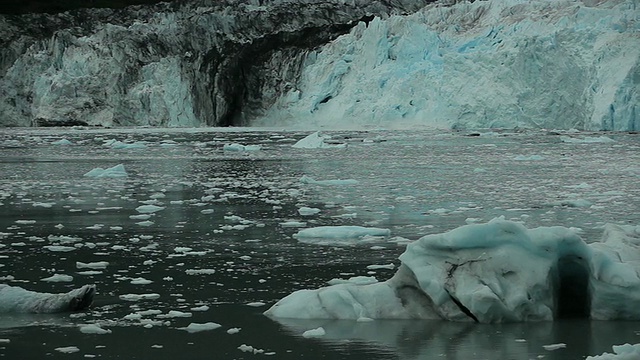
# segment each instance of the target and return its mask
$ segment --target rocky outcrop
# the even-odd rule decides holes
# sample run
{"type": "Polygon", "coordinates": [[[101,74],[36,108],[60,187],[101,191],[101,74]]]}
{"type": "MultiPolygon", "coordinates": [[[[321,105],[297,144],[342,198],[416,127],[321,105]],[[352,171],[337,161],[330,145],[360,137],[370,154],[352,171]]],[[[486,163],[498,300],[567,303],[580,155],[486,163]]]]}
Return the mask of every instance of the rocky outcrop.
{"type": "Polygon", "coordinates": [[[259,115],[282,95],[288,92],[300,73],[300,69],[308,52],[347,32],[361,20],[370,20],[373,15],[382,16],[411,13],[423,7],[430,0],[340,0],[318,1],[198,0],[129,7],[124,9],[85,9],[56,15],[34,14],[19,16],[0,16],[0,126],[48,126],[81,124],[107,126],[147,125],[152,126],[217,126],[242,125],[249,119],[259,115]]]}

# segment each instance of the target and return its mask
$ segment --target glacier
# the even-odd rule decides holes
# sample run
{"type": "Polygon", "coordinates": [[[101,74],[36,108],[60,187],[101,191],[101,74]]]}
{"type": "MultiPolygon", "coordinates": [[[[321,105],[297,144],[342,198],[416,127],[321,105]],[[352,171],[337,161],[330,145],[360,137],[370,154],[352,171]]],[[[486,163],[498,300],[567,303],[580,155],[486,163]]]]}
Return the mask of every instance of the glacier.
{"type": "Polygon", "coordinates": [[[429,0],[373,1],[358,0],[304,1],[273,0],[269,1],[247,0],[192,0],[144,6],[132,6],[125,9],[82,9],[55,15],[31,14],[20,16],[0,16],[0,124],[7,126],[55,126],[68,125],[189,127],[238,125],[272,103],[296,76],[302,60],[310,50],[348,31],[360,20],[376,15],[405,14],[415,11],[427,4],[429,0]]]}
{"type": "Polygon", "coordinates": [[[436,319],[485,323],[545,321],[567,318],[589,318],[595,320],[640,320],[640,226],[606,224],[601,240],[587,243],[579,235],[579,229],[557,226],[528,229],[519,223],[497,218],[485,224],[466,225],[441,234],[427,235],[409,244],[399,258],[401,266],[388,281],[362,284],[348,281],[316,289],[298,290],[280,300],[264,313],[276,319],[436,319]]]}
{"type": "Polygon", "coordinates": [[[55,15],[0,16],[0,126],[48,126],[71,125],[184,127],[211,126],[265,126],[323,129],[356,128],[530,128],[635,131],[640,129],[639,101],[640,67],[640,11],[635,0],[582,1],[520,0],[463,2],[416,0],[390,1],[339,0],[323,1],[192,0],[184,2],[131,7],[121,10],[99,9],[81,10],[55,15]]]}
{"type": "Polygon", "coordinates": [[[361,23],[348,34],[340,37],[307,57],[297,86],[279,100],[257,124],[303,126],[334,129],[354,127],[377,128],[408,128],[423,127],[464,129],[485,128],[534,128],[604,130],[637,130],[640,126],[638,114],[640,73],[640,12],[635,1],[509,1],[461,2],[449,7],[437,3],[411,15],[376,19],[367,25],[361,23]]]}

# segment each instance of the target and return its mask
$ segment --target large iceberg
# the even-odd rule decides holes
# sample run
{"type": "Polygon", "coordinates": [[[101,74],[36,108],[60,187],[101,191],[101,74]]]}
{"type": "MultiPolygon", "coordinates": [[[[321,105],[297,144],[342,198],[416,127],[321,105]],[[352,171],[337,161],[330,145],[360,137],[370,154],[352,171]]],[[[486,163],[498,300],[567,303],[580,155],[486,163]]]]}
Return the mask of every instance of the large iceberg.
{"type": "Polygon", "coordinates": [[[315,319],[441,319],[456,321],[473,321],[483,323],[550,320],[569,317],[583,317],[597,320],[640,319],[640,226],[607,224],[601,241],[587,243],[579,235],[579,229],[560,227],[543,227],[528,229],[522,224],[498,218],[484,224],[467,225],[442,234],[427,235],[408,245],[405,252],[400,256],[401,266],[392,278],[384,282],[362,285],[350,282],[329,286],[314,290],[299,290],[282,299],[264,313],[269,316],[280,318],[315,319]]]}

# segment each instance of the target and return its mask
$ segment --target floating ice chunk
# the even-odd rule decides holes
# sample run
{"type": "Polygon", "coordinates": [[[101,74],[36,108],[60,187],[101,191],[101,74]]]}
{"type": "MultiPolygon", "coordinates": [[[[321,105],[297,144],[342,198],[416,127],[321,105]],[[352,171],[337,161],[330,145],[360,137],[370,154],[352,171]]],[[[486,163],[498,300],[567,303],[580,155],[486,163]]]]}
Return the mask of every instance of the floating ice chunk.
{"type": "Polygon", "coordinates": [[[125,169],[123,164],[119,164],[107,169],[100,168],[96,168],[84,174],[85,177],[102,178],[112,178],[127,177],[128,175],[125,169]]]}
{"type": "Polygon", "coordinates": [[[213,274],[217,271],[214,269],[189,269],[184,272],[189,275],[194,275],[209,274],[213,274]]]}
{"type": "Polygon", "coordinates": [[[327,240],[357,240],[369,236],[379,236],[384,237],[390,235],[390,230],[388,229],[368,227],[352,226],[323,226],[319,227],[304,229],[293,235],[293,237],[303,242],[309,242],[316,243],[318,239],[327,240]]]}
{"type": "Polygon", "coordinates": [[[298,209],[298,213],[302,216],[309,216],[314,215],[320,212],[321,210],[317,208],[306,207],[302,207],[298,209]]]}
{"type": "Polygon", "coordinates": [[[635,360],[640,359],[640,343],[634,345],[628,344],[614,346],[612,347],[614,354],[608,353],[604,353],[601,355],[592,356],[588,356],[585,360],[635,360]]]}
{"type": "Polygon", "coordinates": [[[162,210],[166,208],[164,207],[153,205],[140,205],[142,206],[138,206],[135,210],[140,213],[144,214],[148,214],[157,212],[162,210]]]}
{"type": "Polygon", "coordinates": [[[35,224],[36,222],[36,220],[16,220],[15,222],[16,224],[25,225],[35,224]]]}
{"type": "Polygon", "coordinates": [[[201,306],[190,308],[191,311],[202,312],[207,311],[211,308],[209,306],[205,305],[201,305],[201,306]]]}
{"type": "Polygon", "coordinates": [[[76,267],[79,269],[87,268],[92,269],[106,269],[106,268],[109,264],[109,262],[104,261],[100,261],[98,262],[89,262],[91,263],[76,262],[76,267]]]}
{"type": "Polygon", "coordinates": [[[107,334],[112,333],[112,331],[108,329],[104,329],[99,326],[95,324],[90,324],[81,326],[80,327],[79,331],[85,334],[107,334]]]}
{"type": "Polygon", "coordinates": [[[345,148],[348,144],[330,144],[324,141],[329,140],[332,136],[321,134],[318,130],[312,134],[308,135],[291,146],[297,149],[317,149],[340,148],[345,148]]]}
{"type": "Polygon", "coordinates": [[[72,251],[77,249],[74,247],[58,245],[46,245],[48,246],[44,246],[44,248],[50,250],[48,251],[57,252],[67,252],[72,251]]]}
{"type": "Polygon", "coordinates": [[[72,143],[72,142],[66,139],[62,139],[55,141],[50,144],[54,145],[71,145],[72,143]]]}
{"type": "Polygon", "coordinates": [[[545,350],[552,351],[563,348],[566,348],[566,344],[564,343],[556,343],[558,344],[554,344],[544,345],[542,346],[545,350]]]}
{"type": "Polygon", "coordinates": [[[140,277],[132,279],[131,279],[130,283],[134,285],[145,285],[153,283],[153,281],[140,277]]]}
{"type": "Polygon", "coordinates": [[[44,293],[32,291],[19,287],[0,284],[0,313],[53,313],[75,311],[83,310],[90,306],[96,291],[94,285],[86,285],[70,291],[66,293],[44,293]]]}
{"type": "Polygon", "coordinates": [[[160,318],[183,318],[192,317],[192,313],[179,311],[175,310],[171,310],[166,314],[160,314],[155,317],[160,318]]]}
{"type": "Polygon", "coordinates": [[[302,336],[306,338],[319,337],[326,335],[326,333],[323,327],[319,327],[314,329],[313,329],[303,332],[302,336]]]}
{"type": "Polygon", "coordinates": [[[119,296],[120,299],[128,301],[150,300],[154,300],[160,298],[160,294],[154,293],[150,293],[146,294],[124,294],[119,296]]]}
{"type": "Polygon", "coordinates": [[[332,279],[327,282],[329,285],[346,284],[365,285],[378,283],[378,281],[375,277],[369,276],[357,276],[347,279],[342,279],[336,278],[332,279]]]}
{"type": "Polygon", "coordinates": [[[179,328],[180,330],[184,330],[190,333],[213,330],[221,327],[221,325],[213,322],[208,322],[206,323],[191,323],[186,327],[179,328]]]}
{"type": "Polygon", "coordinates": [[[53,274],[55,275],[45,278],[41,279],[41,281],[50,282],[71,282],[73,281],[73,277],[69,275],[59,274],[53,274]]]}
{"type": "Polygon", "coordinates": [[[306,222],[295,221],[291,220],[293,221],[288,221],[280,223],[279,225],[283,227],[302,227],[306,226],[306,222]]]}
{"type": "Polygon", "coordinates": [[[255,354],[259,354],[264,353],[264,350],[262,349],[255,348],[252,346],[244,344],[243,344],[239,346],[238,349],[243,352],[247,352],[255,354]]]}
{"type": "Polygon", "coordinates": [[[264,302],[260,302],[258,301],[256,302],[251,302],[246,304],[247,306],[256,307],[260,307],[266,305],[264,302]]]}
{"type": "Polygon", "coordinates": [[[69,346],[65,347],[60,347],[53,349],[56,351],[63,353],[72,353],[79,352],[80,350],[78,347],[74,346],[69,346]]]}
{"type": "Polygon", "coordinates": [[[145,221],[135,223],[140,226],[148,227],[154,225],[154,222],[152,221],[147,220],[145,221]]]}
{"type": "Polygon", "coordinates": [[[35,202],[31,205],[34,207],[36,207],[51,208],[54,204],[55,206],[55,202],[35,202]]]}
{"type": "Polygon", "coordinates": [[[143,142],[139,142],[127,143],[119,141],[114,139],[109,139],[111,140],[106,140],[103,145],[106,146],[110,147],[114,149],[137,149],[146,148],[146,144],[143,142]]]}
{"type": "Polygon", "coordinates": [[[308,176],[304,175],[298,180],[303,183],[316,185],[327,186],[332,186],[351,185],[355,185],[359,183],[356,179],[346,179],[324,180],[316,180],[308,176]]]}
{"type": "Polygon", "coordinates": [[[78,275],[89,276],[98,275],[103,273],[102,271],[96,270],[87,270],[89,271],[85,271],[77,272],[78,275]]]}
{"type": "Polygon", "coordinates": [[[236,334],[240,332],[241,330],[241,328],[231,328],[226,331],[229,334],[236,334]]]}
{"type": "Polygon", "coordinates": [[[223,146],[223,150],[226,151],[234,151],[238,152],[251,151],[257,151],[261,150],[261,146],[259,145],[244,145],[236,143],[231,143],[233,144],[226,144],[223,146]]]}
{"type": "Polygon", "coordinates": [[[581,137],[561,136],[560,138],[562,142],[569,143],[609,143],[614,142],[616,141],[606,136],[592,137],[581,137]]]}
{"type": "Polygon", "coordinates": [[[369,265],[368,264],[367,269],[372,270],[384,269],[393,270],[395,267],[396,266],[392,263],[384,265],[369,265]]]}

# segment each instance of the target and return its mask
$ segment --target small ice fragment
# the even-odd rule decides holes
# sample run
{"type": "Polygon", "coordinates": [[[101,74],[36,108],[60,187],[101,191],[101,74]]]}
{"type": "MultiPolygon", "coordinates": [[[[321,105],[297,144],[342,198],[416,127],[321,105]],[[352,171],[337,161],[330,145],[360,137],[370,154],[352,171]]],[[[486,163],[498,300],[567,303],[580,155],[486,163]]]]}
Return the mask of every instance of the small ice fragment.
{"type": "Polygon", "coordinates": [[[80,350],[78,347],[74,346],[69,346],[65,347],[61,347],[53,349],[62,353],[72,353],[79,352],[80,350]]]}
{"type": "Polygon", "coordinates": [[[317,208],[306,207],[302,207],[298,209],[298,213],[302,216],[309,216],[314,215],[320,212],[321,210],[317,208]]]}
{"type": "Polygon", "coordinates": [[[374,319],[367,317],[362,316],[357,319],[357,322],[370,322],[374,321],[374,319]]]}
{"type": "Polygon", "coordinates": [[[140,205],[142,206],[138,206],[135,210],[140,213],[144,214],[148,214],[157,212],[162,210],[166,208],[164,207],[153,205],[140,205]]]}
{"type": "Polygon", "coordinates": [[[240,332],[241,330],[241,328],[231,328],[227,330],[227,333],[230,334],[236,334],[240,332]]]}
{"type": "Polygon", "coordinates": [[[254,307],[258,307],[266,305],[264,302],[259,302],[259,301],[257,302],[252,302],[245,304],[248,306],[254,307]]]}
{"type": "Polygon", "coordinates": [[[368,264],[367,269],[371,270],[384,269],[393,270],[395,267],[396,266],[392,263],[384,265],[369,265],[368,264]]]}
{"type": "Polygon", "coordinates": [[[136,301],[146,299],[144,300],[149,299],[153,300],[154,299],[158,299],[160,296],[160,294],[154,293],[150,293],[148,294],[128,294],[120,295],[119,298],[123,300],[132,301],[136,301]]]}
{"type": "Polygon", "coordinates": [[[69,282],[73,281],[73,277],[69,275],[59,274],[53,274],[55,275],[45,278],[41,279],[41,281],[50,282],[69,282]]]}
{"type": "Polygon", "coordinates": [[[132,279],[131,279],[130,283],[136,285],[144,285],[151,284],[153,281],[140,277],[132,279]]]}
{"type": "Polygon", "coordinates": [[[76,267],[79,269],[87,268],[92,269],[106,269],[106,268],[109,264],[109,262],[104,261],[100,261],[98,262],[89,262],[91,263],[76,262],[76,267]]]}
{"type": "Polygon", "coordinates": [[[128,175],[123,165],[120,164],[113,167],[105,169],[101,168],[96,168],[84,174],[85,177],[102,178],[108,177],[112,178],[121,177],[127,177],[128,175]]]}
{"type": "Polygon", "coordinates": [[[108,329],[104,329],[99,326],[95,324],[87,324],[89,325],[84,325],[80,327],[80,331],[85,334],[107,334],[112,333],[112,331],[108,329]]]}
{"type": "Polygon", "coordinates": [[[546,350],[551,351],[563,348],[566,348],[566,344],[564,343],[559,343],[555,344],[543,345],[543,348],[546,350]]]}
{"type": "Polygon", "coordinates": [[[316,337],[320,337],[325,335],[326,333],[323,327],[318,327],[318,328],[305,331],[302,335],[303,337],[307,338],[316,337]]]}
{"type": "Polygon", "coordinates": [[[192,333],[204,331],[213,330],[221,327],[221,325],[213,322],[208,322],[206,323],[190,323],[187,327],[179,328],[180,330],[184,330],[190,333],[192,333]]]}

